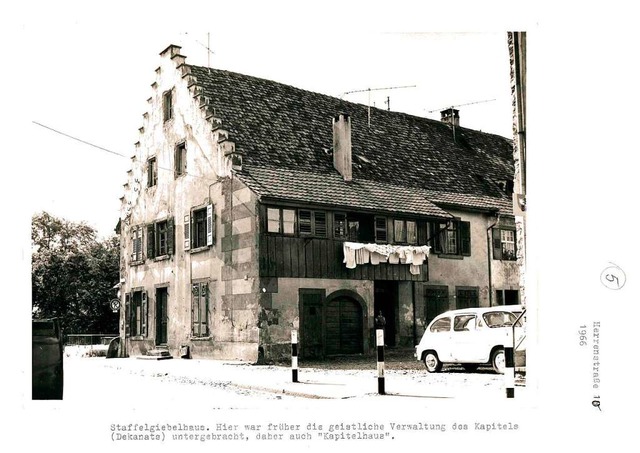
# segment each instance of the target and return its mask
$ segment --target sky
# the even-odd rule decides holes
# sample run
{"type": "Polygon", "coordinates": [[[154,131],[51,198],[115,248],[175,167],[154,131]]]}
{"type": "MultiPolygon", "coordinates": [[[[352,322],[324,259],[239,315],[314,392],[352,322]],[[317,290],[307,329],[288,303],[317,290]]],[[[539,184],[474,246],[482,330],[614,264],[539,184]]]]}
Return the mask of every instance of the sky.
{"type": "Polygon", "coordinates": [[[333,29],[276,28],[251,32],[231,21],[231,25],[215,20],[206,29],[176,28],[168,32],[161,26],[141,33],[139,27],[119,28],[115,34],[112,23],[96,21],[90,17],[79,17],[62,26],[43,22],[28,25],[27,37],[33,50],[38,55],[37,64],[31,71],[36,80],[30,87],[30,95],[34,100],[28,113],[29,155],[30,168],[36,187],[28,204],[30,213],[43,211],[75,221],[85,221],[96,228],[101,235],[112,234],[119,217],[120,198],[142,118],[160,60],[159,53],[170,44],[180,45],[188,63],[224,69],[267,79],[385,109],[388,96],[391,109],[438,120],[442,108],[459,105],[462,126],[511,137],[511,113],[507,40],[506,31],[441,33],[425,31],[405,31],[372,27],[360,30],[354,27],[339,32],[333,29]]]}

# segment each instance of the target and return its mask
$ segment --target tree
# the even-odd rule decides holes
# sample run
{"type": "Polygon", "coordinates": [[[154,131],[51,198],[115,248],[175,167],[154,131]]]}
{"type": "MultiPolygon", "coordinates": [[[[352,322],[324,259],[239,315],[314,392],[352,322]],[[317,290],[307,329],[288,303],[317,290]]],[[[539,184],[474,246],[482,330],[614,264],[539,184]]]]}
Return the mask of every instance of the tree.
{"type": "Polygon", "coordinates": [[[84,222],[76,223],[43,212],[32,217],[32,305],[33,317],[59,317],[64,333],[118,333],[118,316],[111,311],[109,301],[115,297],[114,287],[119,280],[119,238],[115,236],[102,240],[98,239],[97,231],[84,222]]]}

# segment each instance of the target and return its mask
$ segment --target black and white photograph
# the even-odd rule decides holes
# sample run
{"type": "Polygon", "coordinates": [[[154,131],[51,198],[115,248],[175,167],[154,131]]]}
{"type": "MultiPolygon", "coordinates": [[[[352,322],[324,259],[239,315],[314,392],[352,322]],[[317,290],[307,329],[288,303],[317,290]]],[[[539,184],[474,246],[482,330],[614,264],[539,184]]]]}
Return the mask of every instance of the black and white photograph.
{"type": "MultiPolygon", "coordinates": [[[[637,42],[623,9],[608,17],[619,26],[604,30],[583,22],[564,22],[575,13],[568,7],[552,11],[500,2],[443,4],[435,2],[153,2],[101,4],[32,2],[20,6],[4,29],[11,57],[4,61],[10,111],[7,177],[3,182],[8,215],[10,311],[5,319],[9,366],[6,443],[14,436],[35,449],[152,451],[191,448],[318,450],[329,448],[387,450],[399,447],[535,451],[552,446],[593,453],[622,442],[633,426],[628,411],[636,402],[630,319],[637,296],[635,246],[625,225],[633,225],[635,166],[633,133],[639,96],[632,54],[637,42]]],[[[595,8],[585,8],[585,18],[602,20],[595,8]]]]}

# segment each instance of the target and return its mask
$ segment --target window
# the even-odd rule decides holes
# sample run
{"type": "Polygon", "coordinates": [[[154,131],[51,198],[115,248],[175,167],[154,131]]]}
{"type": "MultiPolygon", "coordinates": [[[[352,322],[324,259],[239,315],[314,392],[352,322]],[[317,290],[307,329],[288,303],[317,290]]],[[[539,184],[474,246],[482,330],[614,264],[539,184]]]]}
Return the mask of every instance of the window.
{"type": "Polygon", "coordinates": [[[518,300],[518,290],[496,290],[496,305],[518,305],[519,301],[518,300]]]}
{"type": "Polygon", "coordinates": [[[267,208],[267,231],[271,233],[280,233],[288,235],[293,235],[295,232],[295,228],[296,214],[295,210],[290,209],[272,208],[267,208]]]}
{"type": "Polygon", "coordinates": [[[208,282],[198,282],[192,284],[192,310],[191,314],[192,320],[192,337],[205,337],[209,335],[208,322],[208,315],[209,293],[208,282]]]}
{"type": "Polygon", "coordinates": [[[185,175],[187,170],[186,149],[185,143],[182,143],[177,146],[175,150],[174,169],[174,173],[176,178],[180,176],[185,175]]]}
{"type": "Polygon", "coordinates": [[[163,93],[163,119],[165,122],[173,118],[173,106],[172,91],[167,91],[163,93]]]}
{"type": "Polygon", "coordinates": [[[327,237],[327,223],[326,212],[322,211],[313,211],[300,209],[298,212],[298,223],[299,235],[304,236],[327,237]]]}
{"type": "Polygon", "coordinates": [[[214,223],[213,205],[210,204],[205,207],[194,209],[191,214],[184,217],[184,246],[185,250],[193,249],[194,250],[199,249],[213,245],[214,237],[214,223]]]}
{"type": "Polygon", "coordinates": [[[157,183],[157,158],[152,156],[147,162],[147,187],[154,187],[157,183]]]}
{"type": "MultiPolygon", "coordinates": [[[[513,325],[517,318],[521,314],[518,312],[497,311],[493,312],[488,312],[483,315],[483,318],[487,326],[491,328],[504,327],[509,327],[513,325]]],[[[523,325],[521,318],[516,325],[520,327],[523,325]]]]}
{"type": "Polygon", "coordinates": [[[448,222],[431,223],[431,230],[430,239],[436,253],[447,255],[456,255],[471,256],[471,250],[470,222],[466,222],[456,220],[448,222]]]}
{"type": "Polygon", "coordinates": [[[375,217],[375,242],[388,242],[387,235],[387,222],[385,217],[375,217]]]}
{"type": "Polygon", "coordinates": [[[130,233],[131,241],[131,250],[132,248],[131,257],[131,263],[135,264],[143,261],[142,238],[143,236],[142,230],[142,226],[131,227],[130,233]]]}
{"type": "Polygon", "coordinates": [[[172,218],[166,220],[160,221],[147,225],[147,258],[151,259],[153,258],[165,256],[173,254],[174,250],[174,222],[172,218]]]}
{"type": "Polygon", "coordinates": [[[516,251],[515,230],[509,229],[494,228],[492,232],[493,242],[493,258],[499,260],[516,260],[517,256],[516,251]]]}
{"type": "Polygon", "coordinates": [[[359,241],[359,231],[360,221],[347,217],[347,214],[343,213],[334,213],[334,238],[338,239],[342,239],[355,242],[359,241]]]}
{"type": "Polygon", "coordinates": [[[394,242],[398,243],[417,244],[417,225],[415,221],[400,220],[396,219],[394,221],[394,242]]]}
{"type": "Polygon", "coordinates": [[[478,289],[474,287],[456,287],[456,309],[479,307],[478,289]]]}
{"type": "Polygon", "coordinates": [[[334,238],[339,239],[347,239],[348,237],[347,222],[347,218],[346,214],[342,213],[334,213],[334,238]]]}
{"type": "Polygon", "coordinates": [[[449,317],[445,317],[434,322],[430,329],[431,332],[447,332],[450,330],[451,324],[451,320],[449,317]]]}
{"type": "Polygon", "coordinates": [[[147,336],[148,299],[146,290],[135,290],[125,296],[125,302],[129,307],[128,314],[129,332],[129,336],[134,337],[140,337],[147,336]]]}
{"type": "Polygon", "coordinates": [[[476,315],[459,315],[454,317],[454,331],[468,331],[475,330],[476,324],[476,315]]]}

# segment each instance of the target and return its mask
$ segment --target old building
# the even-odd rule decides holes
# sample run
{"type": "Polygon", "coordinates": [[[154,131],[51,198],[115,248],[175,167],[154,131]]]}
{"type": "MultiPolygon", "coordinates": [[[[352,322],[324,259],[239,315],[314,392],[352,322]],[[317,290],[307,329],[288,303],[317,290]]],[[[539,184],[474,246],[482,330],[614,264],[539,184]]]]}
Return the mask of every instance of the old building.
{"type": "Polygon", "coordinates": [[[512,206],[513,174],[512,141],[462,127],[457,109],[444,110],[441,121],[377,109],[247,75],[187,64],[177,45],[163,50],[124,192],[121,221],[121,331],[127,355],[146,355],[164,349],[175,357],[188,350],[192,357],[256,360],[288,356],[291,329],[299,330],[302,357],[369,352],[373,346],[374,318],[381,311],[386,319],[386,337],[388,346],[414,346],[429,319],[449,308],[519,302],[514,215],[512,206]]]}

